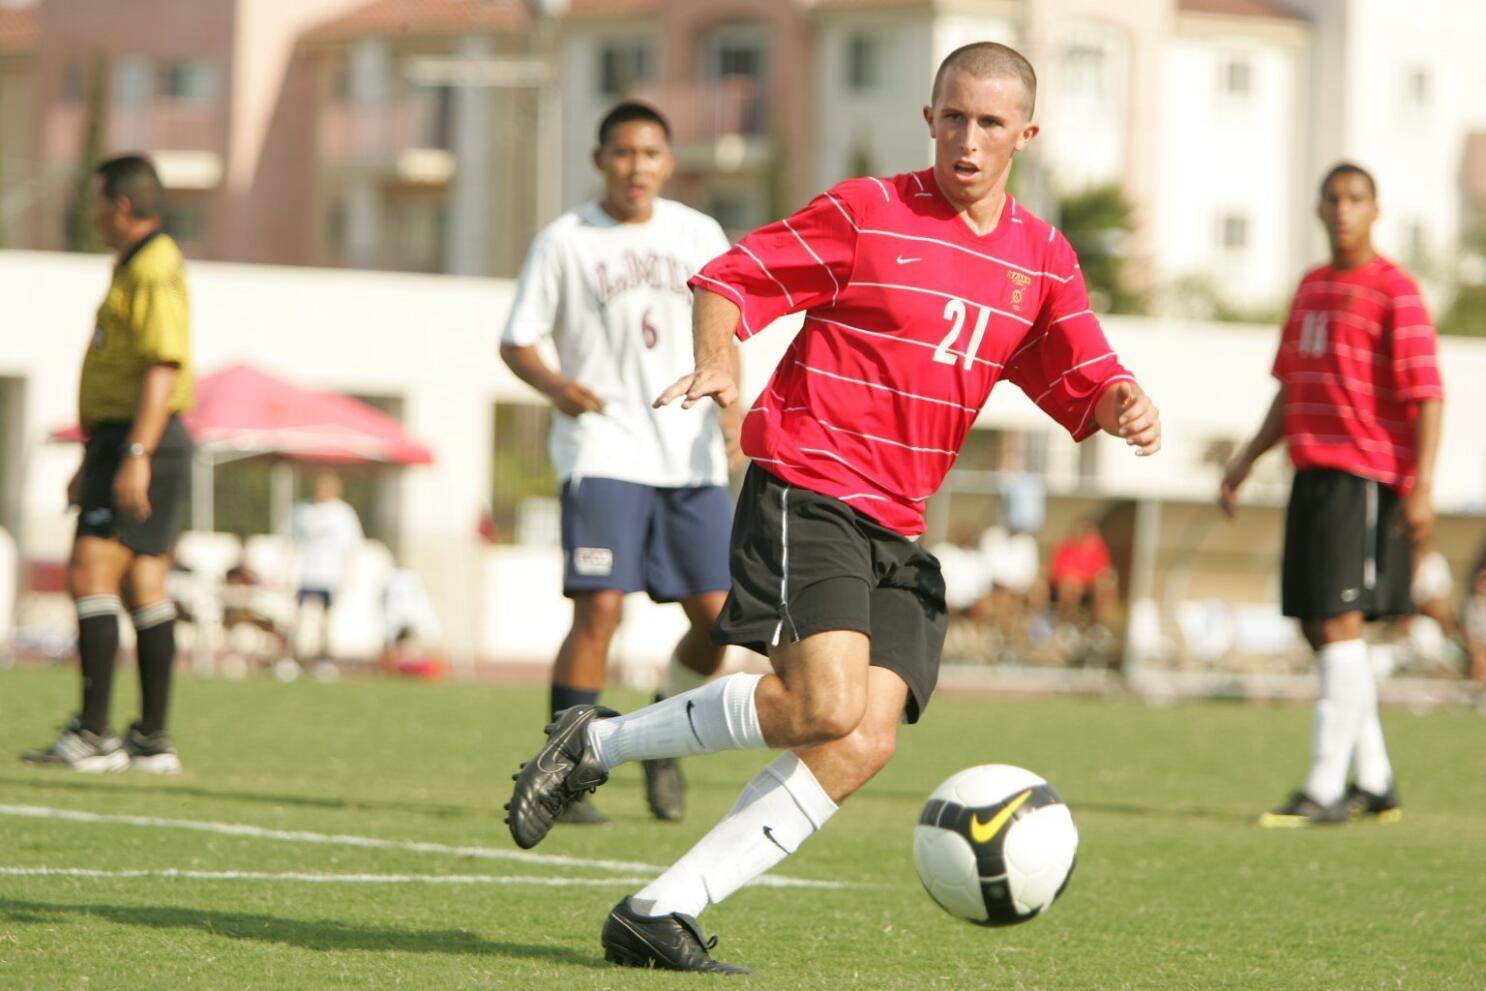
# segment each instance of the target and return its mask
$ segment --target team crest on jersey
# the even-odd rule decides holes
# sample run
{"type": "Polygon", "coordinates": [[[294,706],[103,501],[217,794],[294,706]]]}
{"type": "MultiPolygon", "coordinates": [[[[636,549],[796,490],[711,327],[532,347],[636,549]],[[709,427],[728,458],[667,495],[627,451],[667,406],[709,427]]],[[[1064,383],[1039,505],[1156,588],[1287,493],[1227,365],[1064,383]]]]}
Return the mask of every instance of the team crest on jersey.
{"type": "Polygon", "coordinates": [[[1011,302],[1013,310],[1019,311],[1023,302],[1026,289],[1031,284],[1031,276],[1025,273],[1014,271],[1006,271],[1007,279],[1015,286],[1011,295],[1011,302]]]}
{"type": "Polygon", "coordinates": [[[611,574],[613,562],[613,551],[608,548],[580,547],[574,549],[573,556],[573,566],[577,574],[585,576],[607,576],[611,574]]]}

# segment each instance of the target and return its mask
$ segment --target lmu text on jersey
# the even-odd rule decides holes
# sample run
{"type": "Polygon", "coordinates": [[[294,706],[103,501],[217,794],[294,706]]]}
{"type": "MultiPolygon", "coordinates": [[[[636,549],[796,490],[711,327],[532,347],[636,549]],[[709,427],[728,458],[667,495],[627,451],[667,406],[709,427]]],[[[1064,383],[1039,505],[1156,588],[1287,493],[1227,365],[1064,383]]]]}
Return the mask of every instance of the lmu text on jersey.
{"type": "Polygon", "coordinates": [[[692,294],[686,283],[691,273],[688,267],[674,256],[654,251],[640,252],[625,250],[623,254],[625,271],[610,274],[608,265],[601,263],[596,266],[599,302],[604,305],[617,295],[641,287],[672,292],[689,298],[692,294]]]}

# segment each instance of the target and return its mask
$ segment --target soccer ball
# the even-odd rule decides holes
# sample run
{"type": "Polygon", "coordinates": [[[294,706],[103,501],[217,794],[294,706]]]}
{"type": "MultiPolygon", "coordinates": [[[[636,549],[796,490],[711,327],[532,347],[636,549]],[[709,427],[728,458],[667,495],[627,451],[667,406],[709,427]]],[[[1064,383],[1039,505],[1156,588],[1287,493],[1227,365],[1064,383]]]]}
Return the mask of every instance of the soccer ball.
{"type": "Polygon", "coordinates": [[[985,926],[1004,926],[1028,921],[1045,911],[1066,887],[1074,866],[1078,835],[1069,810],[1056,790],[1035,773],[1012,765],[993,764],[969,768],[950,777],[933,792],[923,808],[915,830],[914,858],[919,877],[933,900],[953,916],[985,926]]]}

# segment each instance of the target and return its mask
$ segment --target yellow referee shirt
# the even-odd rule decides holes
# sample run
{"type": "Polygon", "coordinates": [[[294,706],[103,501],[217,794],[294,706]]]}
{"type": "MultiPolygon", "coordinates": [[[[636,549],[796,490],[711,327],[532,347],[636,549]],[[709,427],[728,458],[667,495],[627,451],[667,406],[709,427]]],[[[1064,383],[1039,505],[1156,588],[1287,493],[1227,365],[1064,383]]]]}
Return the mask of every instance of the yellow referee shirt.
{"type": "Polygon", "coordinates": [[[108,421],[131,421],[135,415],[146,370],[156,363],[174,363],[181,368],[168,406],[173,413],[188,410],[195,400],[190,358],[189,301],[180,249],[168,235],[156,232],[137,244],[117,265],[107,294],[97,313],[95,330],[83,363],[79,396],[79,420],[85,432],[108,421]]]}

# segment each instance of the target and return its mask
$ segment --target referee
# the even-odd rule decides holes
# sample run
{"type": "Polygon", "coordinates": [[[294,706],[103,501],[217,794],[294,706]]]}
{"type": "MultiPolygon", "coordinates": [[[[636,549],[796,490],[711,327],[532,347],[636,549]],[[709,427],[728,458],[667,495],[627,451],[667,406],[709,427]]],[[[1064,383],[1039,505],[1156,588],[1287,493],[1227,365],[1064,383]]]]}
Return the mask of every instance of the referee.
{"type": "Polygon", "coordinates": [[[82,685],[82,708],[48,749],[23,753],[24,762],[96,773],[134,768],[164,775],[179,772],[182,764],[165,730],[175,649],[175,607],[164,590],[170,552],[182,524],[192,445],[178,416],[192,405],[194,389],[190,360],[189,305],[181,251],[161,229],[164,189],[150,160],[130,154],[100,164],[94,188],[94,219],[106,244],[117,253],[117,262],[82,364],[78,416],[87,439],[83,462],[68,486],[67,497],[81,511],[68,568],[69,588],[76,604],[82,685]],[[136,631],[143,712],[121,741],[109,728],[110,702],[123,593],[136,631]]]}

